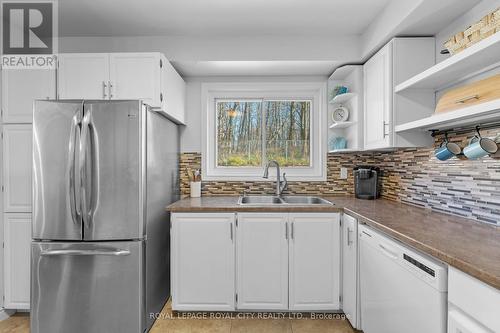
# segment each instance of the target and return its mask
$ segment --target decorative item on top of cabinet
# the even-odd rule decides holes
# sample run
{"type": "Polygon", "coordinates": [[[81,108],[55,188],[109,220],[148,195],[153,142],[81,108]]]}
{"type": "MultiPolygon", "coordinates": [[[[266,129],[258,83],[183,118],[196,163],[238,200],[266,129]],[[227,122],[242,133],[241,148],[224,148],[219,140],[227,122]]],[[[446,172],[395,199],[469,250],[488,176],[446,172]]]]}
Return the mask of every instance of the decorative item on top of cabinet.
{"type": "Polygon", "coordinates": [[[482,19],[468,27],[467,29],[454,35],[444,43],[444,48],[452,54],[458,53],[478,42],[500,31],[500,7],[483,17],[482,19]]]}
{"type": "Polygon", "coordinates": [[[415,92],[395,94],[394,89],[396,85],[430,67],[435,63],[434,44],[434,38],[430,37],[394,38],[366,62],[363,67],[364,77],[364,150],[372,150],[405,147],[417,147],[428,146],[432,145],[432,139],[424,132],[396,133],[394,129],[397,125],[429,116],[434,112],[435,101],[433,91],[424,90],[415,92]]]}

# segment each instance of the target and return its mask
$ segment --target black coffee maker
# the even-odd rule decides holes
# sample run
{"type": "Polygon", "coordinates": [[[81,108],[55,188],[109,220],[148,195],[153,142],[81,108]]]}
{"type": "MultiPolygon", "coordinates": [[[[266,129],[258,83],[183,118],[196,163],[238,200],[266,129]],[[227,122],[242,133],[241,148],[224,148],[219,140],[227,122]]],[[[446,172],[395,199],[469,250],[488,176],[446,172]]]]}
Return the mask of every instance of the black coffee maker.
{"type": "Polygon", "coordinates": [[[354,171],[355,197],[361,199],[368,199],[370,200],[378,198],[380,195],[380,183],[379,185],[380,170],[378,167],[370,166],[355,166],[354,171]]]}

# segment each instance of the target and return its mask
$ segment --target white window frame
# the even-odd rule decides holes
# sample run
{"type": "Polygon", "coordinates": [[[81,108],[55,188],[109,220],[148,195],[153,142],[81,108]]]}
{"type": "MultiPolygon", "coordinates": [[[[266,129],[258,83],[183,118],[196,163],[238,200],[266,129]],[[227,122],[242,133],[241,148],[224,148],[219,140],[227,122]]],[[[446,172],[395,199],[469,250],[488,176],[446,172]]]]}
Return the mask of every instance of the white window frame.
{"type": "MultiPolygon", "coordinates": [[[[311,151],[311,166],[305,167],[284,167],[280,169],[286,173],[288,181],[326,181],[326,137],[325,133],[326,129],[327,100],[326,95],[326,80],[325,82],[283,83],[254,82],[248,83],[202,83],[201,90],[202,128],[204,141],[202,145],[202,176],[204,180],[211,181],[217,180],[226,181],[267,181],[262,178],[264,167],[216,167],[216,161],[216,115],[215,104],[216,100],[227,99],[284,99],[311,100],[312,104],[310,121],[311,125],[310,137],[311,151]]],[[[275,181],[275,173],[271,169],[268,181],[275,181]]]]}

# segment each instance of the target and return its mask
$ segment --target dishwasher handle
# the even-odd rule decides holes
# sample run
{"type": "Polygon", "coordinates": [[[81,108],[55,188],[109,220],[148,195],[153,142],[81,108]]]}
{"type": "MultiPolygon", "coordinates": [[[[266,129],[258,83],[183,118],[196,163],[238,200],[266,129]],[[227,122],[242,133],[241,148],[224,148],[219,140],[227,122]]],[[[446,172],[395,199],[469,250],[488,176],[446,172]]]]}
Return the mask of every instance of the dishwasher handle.
{"type": "Polygon", "coordinates": [[[380,243],[379,242],[379,247],[381,250],[381,252],[392,259],[398,259],[398,255],[396,251],[392,250],[391,248],[384,244],[380,243]]]}

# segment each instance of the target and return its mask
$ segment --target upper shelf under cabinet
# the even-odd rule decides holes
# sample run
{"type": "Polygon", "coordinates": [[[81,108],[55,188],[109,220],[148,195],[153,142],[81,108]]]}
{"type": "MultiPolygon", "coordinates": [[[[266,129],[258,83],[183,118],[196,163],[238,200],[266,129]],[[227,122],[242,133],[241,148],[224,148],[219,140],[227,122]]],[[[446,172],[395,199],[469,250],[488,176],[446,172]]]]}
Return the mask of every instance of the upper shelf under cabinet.
{"type": "Polygon", "coordinates": [[[496,65],[500,65],[500,32],[481,41],[420,73],[405,81],[399,84],[395,88],[395,92],[398,93],[408,89],[428,89],[436,91],[444,88],[452,84],[479,73],[496,65]]]}

